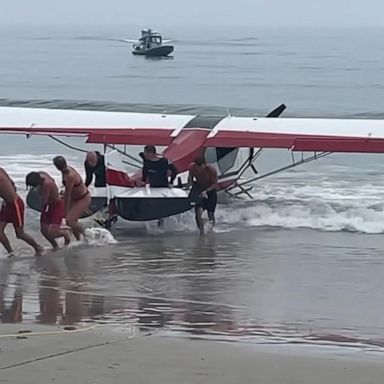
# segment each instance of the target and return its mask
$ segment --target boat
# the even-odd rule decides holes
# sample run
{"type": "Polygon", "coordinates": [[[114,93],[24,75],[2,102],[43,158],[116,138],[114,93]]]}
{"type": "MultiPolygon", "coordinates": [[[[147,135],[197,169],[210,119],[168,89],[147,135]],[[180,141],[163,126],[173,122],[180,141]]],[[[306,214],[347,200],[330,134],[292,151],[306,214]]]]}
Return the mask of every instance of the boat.
{"type": "Polygon", "coordinates": [[[137,42],[133,44],[132,54],[137,55],[149,56],[156,57],[163,57],[167,56],[174,51],[174,45],[163,45],[163,40],[161,35],[159,32],[148,29],[143,29],[141,32],[141,37],[137,42]]]}

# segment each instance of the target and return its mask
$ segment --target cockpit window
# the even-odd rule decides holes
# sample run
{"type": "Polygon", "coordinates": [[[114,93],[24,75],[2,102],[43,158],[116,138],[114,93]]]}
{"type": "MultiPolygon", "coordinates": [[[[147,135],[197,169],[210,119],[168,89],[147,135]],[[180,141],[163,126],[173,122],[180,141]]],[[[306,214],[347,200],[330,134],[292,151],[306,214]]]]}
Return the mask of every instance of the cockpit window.
{"type": "Polygon", "coordinates": [[[239,148],[215,148],[211,147],[206,149],[205,156],[205,160],[209,163],[217,163],[219,169],[221,173],[225,173],[232,168],[235,164],[238,153],[239,148]]]}
{"type": "Polygon", "coordinates": [[[218,162],[218,166],[221,172],[225,173],[232,168],[235,164],[239,148],[217,148],[216,151],[218,162]]]}
{"type": "Polygon", "coordinates": [[[204,156],[207,163],[216,163],[217,161],[216,148],[212,147],[210,147],[206,149],[204,156]]]}

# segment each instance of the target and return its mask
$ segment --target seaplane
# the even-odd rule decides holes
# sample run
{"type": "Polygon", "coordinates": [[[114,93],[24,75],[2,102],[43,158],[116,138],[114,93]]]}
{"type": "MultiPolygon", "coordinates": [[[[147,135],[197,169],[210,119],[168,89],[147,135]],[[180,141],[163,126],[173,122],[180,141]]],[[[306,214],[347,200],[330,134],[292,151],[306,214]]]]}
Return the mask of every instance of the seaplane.
{"type": "MultiPolygon", "coordinates": [[[[107,186],[103,188],[92,188],[92,206],[83,216],[90,216],[104,209],[112,200],[116,207],[118,216],[129,221],[149,221],[162,219],[190,211],[201,197],[198,188],[186,189],[189,166],[198,155],[203,157],[217,169],[219,192],[231,198],[253,198],[250,192],[255,182],[279,172],[316,160],[334,153],[384,153],[384,120],[319,118],[280,118],[286,107],[283,103],[264,117],[239,117],[228,115],[200,115],[74,110],[38,108],[0,107],[0,134],[21,134],[27,136],[47,136],[65,145],[65,137],[77,137],[85,140],[85,144],[102,144],[104,149],[107,186]],[[141,182],[142,161],[139,155],[132,155],[132,146],[148,145],[155,145],[176,166],[178,173],[175,186],[170,188],[151,188],[141,182]],[[267,173],[259,174],[256,165],[262,152],[270,148],[290,151],[291,159],[288,163],[267,173]],[[252,175],[245,177],[246,172],[252,175]]],[[[41,207],[31,198],[26,200],[30,207],[38,211],[41,207]]]]}

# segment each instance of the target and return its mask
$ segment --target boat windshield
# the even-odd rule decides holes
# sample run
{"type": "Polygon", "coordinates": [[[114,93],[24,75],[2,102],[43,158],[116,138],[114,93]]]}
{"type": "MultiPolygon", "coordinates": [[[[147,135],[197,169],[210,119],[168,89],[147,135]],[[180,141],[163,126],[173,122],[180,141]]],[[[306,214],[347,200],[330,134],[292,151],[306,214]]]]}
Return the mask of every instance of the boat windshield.
{"type": "Polygon", "coordinates": [[[151,37],[151,41],[153,44],[157,44],[160,45],[161,43],[161,37],[159,36],[153,36],[151,37]]]}
{"type": "Polygon", "coordinates": [[[140,41],[140,46],[147,49],[155,47],[161,46],[162,41],[161,36],[146,36],[148,37],[141,38],[140,41]]]}

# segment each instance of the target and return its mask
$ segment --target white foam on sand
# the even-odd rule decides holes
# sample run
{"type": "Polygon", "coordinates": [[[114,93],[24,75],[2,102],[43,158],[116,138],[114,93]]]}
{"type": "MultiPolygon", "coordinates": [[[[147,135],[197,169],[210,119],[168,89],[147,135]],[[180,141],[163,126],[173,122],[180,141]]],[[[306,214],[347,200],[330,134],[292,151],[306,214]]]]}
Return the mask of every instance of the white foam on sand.
{"type": "Polygon", "coordinates": [[[79,241],[73,241],[68,245],[68,249],[87,246],[102,246],[106,245],[117,244],[118,242],[108,230],[104,228],[86,228],[85,233],[86,237],[79,241]]]}
{"type": "Polygon", "coordinates": [[[91,245],[104,245],[115,244],[118,242],[108,230],[104,228],[88,228],[85,230],[86,238],[86,242],[91,245]]]}

